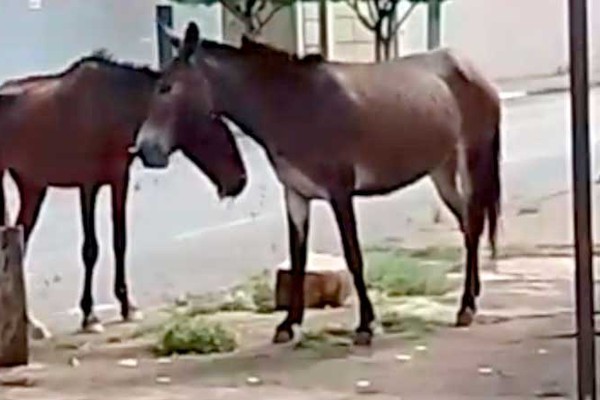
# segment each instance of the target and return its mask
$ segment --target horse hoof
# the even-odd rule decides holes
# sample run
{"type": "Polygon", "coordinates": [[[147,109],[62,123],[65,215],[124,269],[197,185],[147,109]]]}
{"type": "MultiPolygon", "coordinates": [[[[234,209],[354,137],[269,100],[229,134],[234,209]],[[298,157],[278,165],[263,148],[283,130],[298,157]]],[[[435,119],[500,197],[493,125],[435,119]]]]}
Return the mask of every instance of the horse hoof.
{"type": "Polygon", "coordinates": [[[458,313],[457,317],[456,326],[459,327],[466,327],[471,325],[473,321],[474,317],[474,311],[469,308],[465,308],[458,313]]]}
{"type": "Polygon", "coordinates": [[[282,330],[277,330],[273,339],[273,343],[276,344],[281,344],[288,343],[292,341],[294,336],[293,331],[290,329],[280,329],[282,330]]]}
{"type": "Polygon", "coordinates": [[[139,310],[135,309],[130,311],[128,316],[123,318],[125,322],[138,322],[143,321],[144,317],[143,313],[139,310]]]}
{"type": "Polygon", "coordinates": [[[96,321],[97,322],[93,322],[86,324],[84,324],[81,329],[81,333],[90,334],[100,334],[104,332],[104,328],[102,324],[100,322],[96,321]]]}
{"type": "Polygon", "coordinates": [[[359,346],[371,346],[373,334],[371,332],[361,331],[360,332],[356,332],[354,339],[354,345],[359,346]]]}
{"type": "Polygon", "coordinates": [[[35,325],[31,324],[29,330],[29,336],[34,340],[42,340],[49,339],[53,336],[52,335],[48,329],[45,326],[41,325],[35,325]]]}

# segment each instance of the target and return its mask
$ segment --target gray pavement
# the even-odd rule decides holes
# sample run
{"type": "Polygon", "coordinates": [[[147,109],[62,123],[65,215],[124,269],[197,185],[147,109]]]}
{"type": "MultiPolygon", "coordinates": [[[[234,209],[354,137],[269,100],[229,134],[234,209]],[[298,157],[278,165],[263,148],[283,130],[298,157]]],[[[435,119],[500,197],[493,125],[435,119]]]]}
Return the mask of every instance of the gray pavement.
{"type": "MultiPolygon", "coordinates": [[[[129,204],[128,269],[132,293],[144,308],[189,292],[197,293],[228,285],[259,269],[272,267],[285,259],[287,242],[280,188],[262,150],[248,139],[242,137],[239,141],[250,175],[249,188],[232,204],[220,203],[208,181],[181,156],[174,156],[172,166],[165,172],[143,170],[138,163],[134,164],[129,204]]],[[[506,101],[503,137],[505,193],[508,202],[538,197],[568,187],[569,133],[568,96],[564,93],[559,93],[506,101]]],[[[79,318],[77,307],[83,270],[79,252],[82,239],[77,196],[74,190],[54,190],[50,192],[30,245],[27,264],[30,304],[36,315],[54,329],[74,330],[79,318]]],[[[425,224],[431,219],[431,207],[438,201],[428,179],[392,195],[358,201],[360,232],[364,244],[392,237],[410,237],[417,220],[425,224]]],[[[104,189],[100,197],[97,218],[101,254],[96,273],[95,299],[101,313],[114,317],[116,312],[112,289],[113,266],[111,248],[111,232],[108,191],[104,189]]],[[[311,235],[311,250],[340,253],[332,217],[325,205],[318,204],[314,213],[311,235]]],[[[600,89],[592,92],[593,129],[600,126],[600,89]]],[[[18,205],[12,182],[8,182],[8,205],[14,215],[18,205]]],[[[593,137],[595,165],[598,160],[598,131],[593,137]]]]}

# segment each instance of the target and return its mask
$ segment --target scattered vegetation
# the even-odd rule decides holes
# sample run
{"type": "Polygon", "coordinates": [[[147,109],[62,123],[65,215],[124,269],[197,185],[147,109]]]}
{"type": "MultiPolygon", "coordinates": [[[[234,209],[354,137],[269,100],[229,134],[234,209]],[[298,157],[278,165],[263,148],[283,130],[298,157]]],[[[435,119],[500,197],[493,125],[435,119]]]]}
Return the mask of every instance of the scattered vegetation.
{"type": "Polygon", "coordinates": [[[402,315],[396,311],[387,311],[382,314],[380,318],[381,325],[385,333],[394,334],[401,334],[403,338],[415,340],[422,338],[433,331],[437,324],[433,321],[429,321],[421,317],[410,315],[402,315]]]}
{"type": "Polygon", "coordinates": [[[187,354],[191,353],[198,354],[225,353],[234,351],[237,346],[237,341],[234,333],[219,323],[208,321],[201,316],[189,317],[181,316],[175,318],[169,322],[164,330],[161,334],[157,345],[155,349],[157,354],[161,356],[167,356],[173,354],[187,354]]]}
{"type": "Polygon", "coordinates": [[[460,257],[460,252],[454,249],[432,248],[417,250],[393,249],[381,249],[366,252],[368,262],[367,279],[370,288],[381,291],[388,296],[434,296],[443,295],[453,288],[452,284],[447,275],[455,270],[460,257]]]}
{"type": "Polygon", "coordinates": [[[185,306],[180,307],[187,316],[205,315],[220,312],[255,312],[264,314],[268,313],[272,313],[275,309],[274,289],[271,280],[271,274],[267,269],[260,273],[252,276],[244,283],[223,292],[217,293],[213,293],[191,297],[185,306]]]}
{"type": "Polygon", "coordinates": [[[248,285],[251,297],[255,307],[255,311],[259,313],[272,313],[275,309],[275,295],[273,286],[271,282],[271,276],[270,271],[266,270],[261,273],[250,278],[248,285]]]}

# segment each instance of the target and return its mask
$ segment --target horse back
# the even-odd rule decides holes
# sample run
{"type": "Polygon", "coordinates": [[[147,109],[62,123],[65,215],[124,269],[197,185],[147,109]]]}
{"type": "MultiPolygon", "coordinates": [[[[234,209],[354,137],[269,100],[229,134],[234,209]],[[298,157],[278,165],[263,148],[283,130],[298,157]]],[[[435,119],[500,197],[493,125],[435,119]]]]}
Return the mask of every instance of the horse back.
{"type": "Polygon", "coordinates": [[[462,117],[462,126],[461,133],[466,142],[476,145],[480,140],[490,138],[496,131],[500,122],[500,98],[498,92],[494,86],[475,65],[470,59],[453,49],[444,49],[437,50],[413,55],[403,58],[399,62],[419,68],[429,73],[433,73],[445,82],[453,94],[460,108],[462,117]]]}

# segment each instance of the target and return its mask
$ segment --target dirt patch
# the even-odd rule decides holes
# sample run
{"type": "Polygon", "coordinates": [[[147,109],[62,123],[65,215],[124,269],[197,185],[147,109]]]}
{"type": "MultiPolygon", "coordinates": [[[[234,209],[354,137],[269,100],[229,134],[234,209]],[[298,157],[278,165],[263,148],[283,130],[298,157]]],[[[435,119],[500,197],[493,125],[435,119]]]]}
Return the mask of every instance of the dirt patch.
{"type": "Polygon", "coordinates": [[[78,335],[34,345],[33,356],[38,368],[2,371],[0,377],[13,376],[13,381],[27,381],[27,387],[0,387],[0,396],[4,399],[103,399],[110,395],[122,399],[145,398],[181,398],[226,399],[230,398],[351,399],[364,397],[365,387],[374,399],[463,399],[482,398],[527,399],[560,396],[570,398],[574,392],[573,365],[574,340],[568,336],[573,326],[571,292],[572,265],[570,259],[548,258],[513,258],[497,262],[494,270],[487,270],[484,276],[484,291],[477,323],[470,328],[458,329],[449,326],[456,310],[458,289],[434,298],[416,296],[395,301],[383,300],[378,307],[380,320],[388,312],[393,312],[397,321],[415,331],[413,322],[435,324],[435,328],[410,338],[402,334],[377,333],[373,347],[369,349],[356,348],[348,343],[354,324],[354,308],[308,312],[303,330],[297,342],[282,346],[270,345],[270,337],[283,314],[228,313],[209,316],[235,331],[240,339],[240,349],[229,355],[156,357],[148,350],[148,339],[144,336],[132,340],[130,336],[138,327],[130,325],[111,325],[102,338],[78,335]]]}

